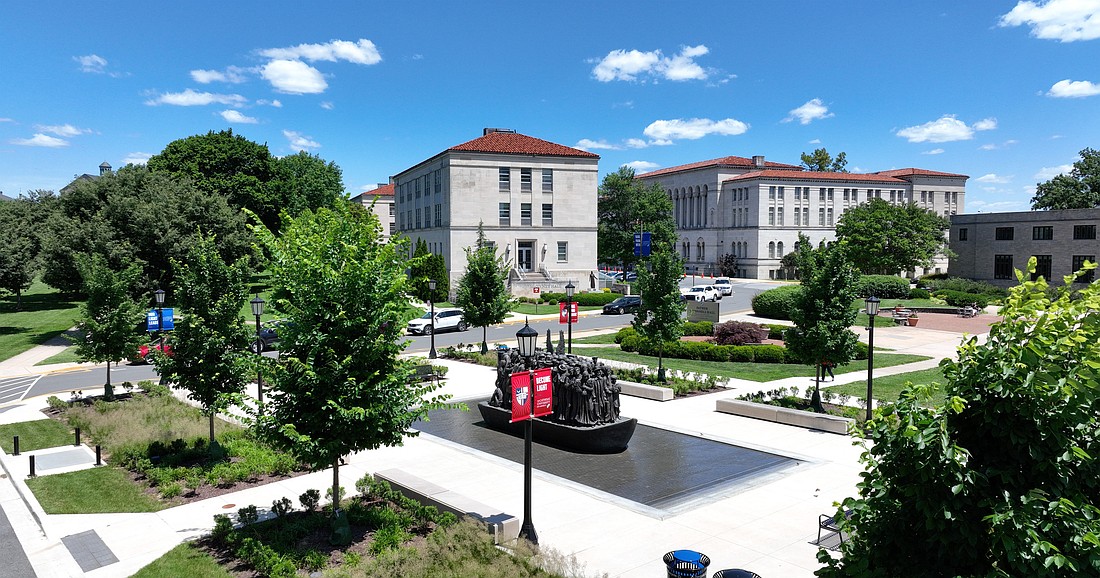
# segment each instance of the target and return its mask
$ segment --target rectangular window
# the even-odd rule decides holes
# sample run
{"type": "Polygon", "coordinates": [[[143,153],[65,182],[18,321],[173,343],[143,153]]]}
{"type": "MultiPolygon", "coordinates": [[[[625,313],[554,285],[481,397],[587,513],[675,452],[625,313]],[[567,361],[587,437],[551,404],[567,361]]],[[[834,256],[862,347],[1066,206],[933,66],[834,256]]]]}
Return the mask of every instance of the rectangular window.
{"type": "Polygon", "coordinates": [[[501,167],[498,169],[499,177],[499,192],[510,192],[510,167],[501,167]]]}
{"type": "Polygon", "coordinates": [[[1033,281],[1041,277],[1048,280],[1051,278],[1051,273],[1052,259],[1051,255],[1035,255],[1036,261],[1036,266],[1035,273],[1030,277],[1033,281]]]}
{"type": "Polygon", "coordinates": [[[1011,279],[1013,275],[1013,255],[995,255],[994,264],[994,279],[1011,279]]]}
{"type": "Polygon", "coordinates": [[[958,241],[968,241],[968,228],[960,228],[958,231],[958,241]]]}
{"type": "Polygon", "coordinates": [[[770,186],[769,189],[769,199],[774,200],[776,197],[776,187],[774,186],[770,186]]]}
{"type": "Polygon", "coordinates": [[[392,217],[395,215],[395,205],[390,203],[389,208],[389,216],[392,217]]]}
{"type": "Polygon", "coordinates": [[[1053,226],[1034,226],[1033,229],[1033,240],[1053,240],[1053,226]]]}
{"type": "Polygon", "coordinates": [[[557,261],[561,262],[568,261],[568,241],[557,241],[557,261]]]}
{"type": "Polygon", "coordinates": [[[827,209],[827,225],[829,226],[833,226],[834,224],[834,216],[833,207],[832,209],[831,207],[827,209]]]}
{"type": "Polygon", "coordinates": [[[796,208],[794,211],[794,224],[796,227],[801,226],[801,216],[802,212],[800,209],[796,208]]]}
{"type": "Polygon", "coordinates": [[[543,192],[553,192],[553,169],[542,169],[542,188],[543,192]]]}
{"type": "Polygon", "coordinates": [[[391,236],[395,235],[396,231],[396,223],[391,222],[390,224],[389,222],[389,235],[391,236]]]}
{"type": "Polygon", "coordinates": [[[510,226],[510,203],[499,203],[499,226],[510,226]]]}
{"type": "Polygon", "coordinates": [[[434,227],[442,227],[442,204],[436,204],[434,208],[434,227]]]}
{"type": "Polygon", "coordinates": [[[404,229],[404,215],[403,213],[398,215],[398,227],[404,229]]]}
{"type": "MultiPolygon", "coordinates": [[[[1081,269],[1086,261],[1093,263],[1096,263],[1095,255],[1074,255],[1072,258],[1072,272],[1075,273],[1081,269]]],[[[1091,270],[1076,278],[1075,277],[1074,283],[1091,283],[1094,279],[1095,270],[1091,270]]]]}
{"type": "Polygon", "coordinates": [[[995,240],[1014,240],[1014,227],[997,227],[995,231],[995,240]]]}
{"type": "Polygon", "coordinates": [[[437,169],[434,174],[434,192],[438,195],[441,191],[441,170],[437,169]]]}
{"type": "Polygon", "coordinates": [[[777,199],[781,201],[784,199],[784,193],[785,187],[781,186],[780,185],[777,189],[777,199]]]}
{"type": "Polygon", "coordinates": [[[420,198],[421,194],[421,180],[422,179],[419,178],[415,179],[415,198],[420,198]]]}
{"type": "Polygon", "coordinates": [[[824,188],[819,188],[819,202],[823,204],[826,200],[826,189],[824,188]]]}
{"type": "Polygon", "coordinates": [[[769,207],[769,225],[774,226],[775,224],[775,220],[776,216],[775,211],[775,207],[769,207]]]}
{"type": "Polygon", "coordinates": [[[530,192],[532,189],[532,168],[521,168],[521,191],[525,191],[530,192]]]}
{"type": "Polygon", "coordinates": [[[417,229],[421,228],[422,221],[421,217],[422,215],[422,211],[419,207],[415,211],[416,216],[415,225],[417,229]]]}
{"type": "Polygon", "coordinates": [[[542,206],[542,222],[543,226],[553,226],[553,204],[545,203],[542,206]]]}
{"type": "Polygon", "coordinates": [[[805,226],[809,226],[810,224],[809,213],[809,209],[810,208],[807,207],[803,208],[803,225],[805,226]]]}
{"type": "Polygon", "coordinates": [[[530,226],[532,223],[532,203],[521,203],[521,226],[530,226]]]}
{"type": "Polygon", "coordinates": [[[1075,225],[1073,231],[1073,238],[1076,240],[1092,240],[1096,239],[1096,225],[1075,225]]]}
{"type": "Polygon", "coordinates": [[[784,226],[784,210],[783,206],[778,208],[777,219],[777,224],[780,226],[784,226]]]}
{"type": "Polygon", "coordinates": [[[819,212],[819,226],[825,226],[825,209],[820,207],[819,212]]]}
{"type": "Polygon", "coordinates": [[[827,200],[831,203],[834,199],[834,189],[832,188],[828,188],[827,191],[827,200]]]}

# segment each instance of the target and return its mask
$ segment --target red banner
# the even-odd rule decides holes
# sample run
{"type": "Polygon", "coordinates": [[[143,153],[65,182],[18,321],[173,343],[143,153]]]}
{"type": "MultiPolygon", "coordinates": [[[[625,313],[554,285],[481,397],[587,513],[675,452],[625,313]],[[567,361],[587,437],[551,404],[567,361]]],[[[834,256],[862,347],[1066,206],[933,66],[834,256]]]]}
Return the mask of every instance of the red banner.
{"type": "MultiPolygon", "coordinates": [[[[566,312],[567,303],[563,302],[559,302],[559,323],[565,324],[570,322],[566,312]]],[[[571,317],[571,323],[578,323],[578,302],[569,302],[569,314],[571,317]]]]}
{"type": "Polygon", "coordinates": [[[531,379],[530,372],[511,373],[512,405],[512,413],[511,422],[515,422],[530,419],[531,399],[531,379]]]}
{"type": "Polygon", "coordinates": [[[541,417],[553,413],[552,402],[552,381],[550,368],[541,368],[533,372],[534,380],[533,417],[541,417]]]}

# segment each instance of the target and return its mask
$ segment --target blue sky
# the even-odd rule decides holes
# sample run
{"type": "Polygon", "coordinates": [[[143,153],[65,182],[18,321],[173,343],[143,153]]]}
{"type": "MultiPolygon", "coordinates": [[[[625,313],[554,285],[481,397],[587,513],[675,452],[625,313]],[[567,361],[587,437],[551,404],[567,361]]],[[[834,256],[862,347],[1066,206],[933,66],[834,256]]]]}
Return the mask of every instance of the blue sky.
{"type": "Polygon", "coordinates": [[[480,136],[483,127],[502,127],[601,154],[601,175],[631,163],[639,172],[729,155],[765,155],[768,160],[797,164],[801,153],[823,146],[833,153],[845,151],[854,173],[913,166],[970,175],[965,212],[1027,210],[1035,183],[1067,169],[1084,147],[1100,148],[1100,0],[993,1],[677,2],[281,2],[44,2],[12,2],[0,23],[0,71],[5,81],[0,97],[0,190],[11,197],[33,189],[59,189],[80,173],[96,173],[99,163],[141,162],[175,139],[228,128],[283,155],[305,149],[341,166],[347,191],[353,195],[446,148],[480,136]]]}

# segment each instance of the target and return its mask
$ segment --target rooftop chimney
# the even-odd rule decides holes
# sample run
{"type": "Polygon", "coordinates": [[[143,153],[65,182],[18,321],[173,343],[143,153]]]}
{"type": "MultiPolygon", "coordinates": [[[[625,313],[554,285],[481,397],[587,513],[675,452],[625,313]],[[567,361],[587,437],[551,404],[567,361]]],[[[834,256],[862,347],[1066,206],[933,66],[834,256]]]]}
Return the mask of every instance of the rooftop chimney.
{"type": "Polygon", "coordinates": [[[762,155],[756,155],[752,157],[754,167],[762,169],[765,167],[765,157],[762,155]]]}
{"type": "Polygon", "coordinates": [[[511,133],[513,134],[517,132],[513,129],[503,128],[487,128],[489,127],[483,129],[483,136],[487,135],[491,133],[511,133]]]}

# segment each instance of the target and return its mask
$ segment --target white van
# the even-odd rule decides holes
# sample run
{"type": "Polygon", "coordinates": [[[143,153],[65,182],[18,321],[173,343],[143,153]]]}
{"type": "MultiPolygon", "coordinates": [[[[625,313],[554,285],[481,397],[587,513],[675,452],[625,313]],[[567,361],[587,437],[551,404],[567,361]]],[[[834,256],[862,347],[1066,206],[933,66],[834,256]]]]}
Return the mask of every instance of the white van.
{"type": "Polygon", "coordinates": [[[724,296],[730,296],[733,292],[731,280],[727,277],[717,277],[713,283],[714,287],[724,296]]]}

